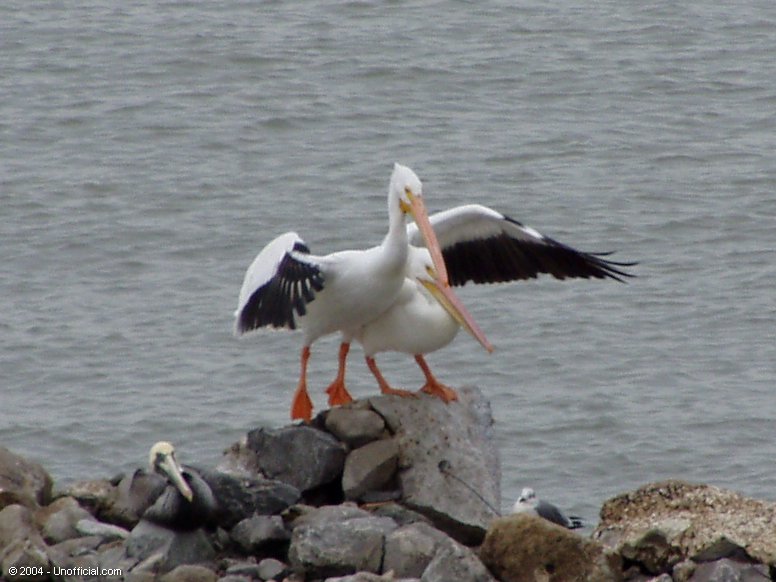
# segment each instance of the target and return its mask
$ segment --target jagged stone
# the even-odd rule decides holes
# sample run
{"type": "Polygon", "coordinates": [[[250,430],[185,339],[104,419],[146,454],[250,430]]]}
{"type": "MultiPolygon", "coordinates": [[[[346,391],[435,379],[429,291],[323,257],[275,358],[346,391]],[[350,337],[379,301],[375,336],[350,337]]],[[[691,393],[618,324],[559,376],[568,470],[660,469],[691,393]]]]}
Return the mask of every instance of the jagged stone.
{"type": "Polygon", "coordinates": [[[105,479],[92,480],[80,481],[72,484],[59,494],[62,496],[74,498],[78,503],[82,507],[100,520],[103,513],[114,503],[117,493],[117,486],[109,480],[105,479]]]}
{"type": "Polygon", "coordinates": [[[378,505],[370,510],[373,515],[392,518],[399,526],[407,525],[413,523],[422,523],[431,524],[431,520],[420,513],[407,508],[397,503],[390,502],[378,505]]]}
{"type": "Polygon", "coordinates": [[[424,572],[421,578],[422,582],[497,582],[485,566],[470,549],[460,544],[456,544],[439,550],[424,572]]]}
{"type": "Polygon", "coordinates": [[[694,561],[688,559],[678,563],[673,567],[672,576],[674,582],[688,582],[688,581],[696,569],[697,565],[694,561]]]}
{"type": "Polygon", "coordinates": [[[232,563],[226,568],[225,573],[226,575],[242,576],[246,577],[250,579],[261,578],[258,565],[251,555],[250,561],[237,561],[232,563]]]}
{"type": "MultiPolygon", "coordinates": [[[[98,548],[97,557],[99,567],[104,570],[111,570],[118,575],[106,578],[107,581],[112,581],[123,582],[125,575],[138,565],[138,560],[134,558],[130,558],[126,554],[125,540],[117,540],[113,542],[103,544],[98,548]]],[[[164,556],[161,553],[156,556],[155,566],[159,563],[164,556]]]]}
{"type": "Polygon", "coordinates": [[[342,480],[342,487],[346,499],[355,500],[361,499],[365,493],[383,488],[395,475],[398,463],[399,449],[395,439],[384,439],[372,442],[350,452],[346,458],[342,480]]]}
{"type": "Polygon", "coordinates": [[[35,525],[33,515],[29,508],[25,506],[17,504],[13,504],[5,507],[0,512],[0,551],[4,548],[18,541],[29,540],[33,541],[36,546],[45,547],[45,544],[35,525]]]}
{"type": "Polygon", "coordinates": [[[279,514],[295,503],[300,499],[300,490],[284,482],[253,477],[235,475],[212,470],[198,469],[199,474],[208,484],[218,502],[219,508],[218,524],[228,530],[232,528],[239,522],[256,514],[263,515],[279,514]]]}
{"type": "Polygon", "coordinates": [[[435,397],[423,395],[416,399],[379,396],[368,399],[374,410],[384,418],[400,449],[398,480],[403,494],[402,503],[430,518],[436,526],[463,543],[473,546],[481,541],[489,524],[497,516],[493,508],[500,506],[500,473],[498,456],[493,433],[493,421],[488,402],[477,388],[464,387],[458,390],[459,400],[448,404],[435,397]],[[439,495],[438,491],[445,491],[445,495],[439,495]]]}
{"type": "Polygon", "coordinates": [[[366,572],[359,572],[355,574],[339,577],[326,578],[325,582],[420,582],[420,580],[416,578],[402,578],[398,579],[390,572],[382,575],[366,572]]]}
{"type": "Polygon", "coordinates": [[[127,557],[140,561],[144,561],[158,554],[158,567],[160,572],[167,572],[180,565],[189,564],[200,564],[213,559],[216,554],[215,550],[205,534],[201,529],[190,532],[178,532],[167,529],[142,519],[137,526],[133,529],[126,543],[125,549],[127,557]]]}
{"type": "Polygon", "coordinates": [[[258,429],[247,433],[247,446],[256,453],[261,472],[266,478],[278,480],[289,484],[304,492],[334,481],[342,475],[346,453],[344,445],[330,434],[306,425],[294,425],[275,430],[258,429]]]}
{"type": "Polygon", "coordinates": [[[75,528],[80,536],[95,536],[105,541],[111,541],[119,539],[127,539],[129,536],[129,531],[122,527],[104,523],[91,519],[82,519],[75,524],[75,528]]]}
{"type": "Polygon", "coordinates": [[[82,536],[75,527],[79,520],[94,520],[93,516],[79,505],[73,497],[61,497],[50,504],[37,510],[34,515],[35,521],[38,525],[45,541],[49,544],[56,544],[65,540],[82,536]]]}
{"type": "Polygon", "coordinates": [[[761,582],[770,579],[769,571],[768,567],[763,564],[756,564],[738,561],[727,558],[723,558],[715,561],[699,564],[695,569],[692,576],[689,578],[689,582],[761,582]]]}
{"type": "Polygon", "coordinates": [[[280,580],[283,576],[289,572],[289,566],[279,560],[272,558],[265,558],[258,563],[258,575],[261,580],[280,580]]]}
{"type": "Polygon", "coordinates": [[[238,546],[247,554],[254,554],[269,546],[276,546],[290,541],[290,533],[285,529],[283,519],[279,516],[270,516],[256,515],[241,521],[232,529],[231,537],[238,546]]]}
{"type": "Polygon", "coordinates": [[[489,570],[502,582],[537,582],[542,579],[551,582],[562,582],[568,580],[594,580],[598,582],[619,582],[621,566],[619,557],[606,551],[602,544],[586,539],[560,526],[538,517],[527,514],[515,514],[495,521],[491,526],[480,549],[480,557],[489,570]]]}
{"type": "Polygon", "coordinates": [[[321,578],[353,574],[360,571],[379,573],[383,558],[385,536],[398,526],[388,518],[375,517],[360,509],[345,507],[325,507],[300,517],[292,524],[293,532],[288,554],[290,564],[295,572],[303,572],[311,578],[321,578]]]}
{"type": "Polygon", "coordinates": [[[670,572],[675,565],[682,561],[682,548],[673,542],[676,538],[687,530],[691,524],[686,520],[673,520],[669,519],[658,523],[654,526],[633,539],[625,542],[620,547],[619,552],[624,558],[639,563],[649,572],[654,575],[670,572]]]}
{"type": "Polygon", "coordinates": [[[746,558],[776,567],[776,529],[772,528],[776,520],[776,504],[747,498],[735,492],[707,485],[699,485],[675,480],[646,485],[633,492],[620,495],[607,501],[602,508],[600,522],[593,535],[619,552],[624,549],[628,556],[656,572],[667,571],[667,564],[696,556],[706,559],[727,554],[746,558]],[[644,555],[638,552],[638,541],[657,528],[661,531],[667,545],[673,548],[664,559],[655,562],[653,549],[647,546],[644,555]],[[683,524],[683,527],[666,527],[666,523],[683,524]]]}
{"type": "Polygon", "coordinates": [[[23,505],[32,509],[46,505],[50,502],[52,493],[52,479],[46,470],[39,464],[25,459],[13,453],[7,448],[0,446],[0,509],[15,504],[23,505]]]}
{"type": "Polygon", "coordinates": [[[446,544],[447,536],[426,523],[416,523],[400,527],[386,536],[383,566],[384,571],[393,571],[398,576],[420,578],[436,554],[440,544],[446,544]]]}
{"type": "Polygon", "coordinates": [[[347,444],[351,449],[355,449],[386,436],[386,429],[385,422],[381,416],[371,410],[346,406],[331,409],[326,416],[325,425],[326,429],[341,441],[347,444]]]}
{"type": "Polygon", "coordinates": [[[186,564],[178,566],[171,571],[163,575],[159,578],[159,582],[215,582],[218,578],[215,572],[203,566],[186,564]]]}
{"type": "Polygon", "coordinates": [[[0,565],[1,570],[9,581],[23,580],[44,581],[49,579],[50,562],[46,550],[45,545],[41,546],[28,538],[14,540],[10,545],[2,549],[0,565]]]}

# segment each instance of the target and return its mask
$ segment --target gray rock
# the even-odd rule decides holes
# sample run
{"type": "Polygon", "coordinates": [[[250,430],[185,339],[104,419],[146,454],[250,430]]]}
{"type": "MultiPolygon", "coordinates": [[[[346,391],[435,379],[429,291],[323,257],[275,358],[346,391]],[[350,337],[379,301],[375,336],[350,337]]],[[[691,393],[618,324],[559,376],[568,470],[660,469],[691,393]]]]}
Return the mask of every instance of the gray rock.
{"type": "Polygon", "coordinates": [[[203,566],[186,564],[178,566],[171,571],[165,574],[159,578],[159,582],[215,582],[218,578],[215,572],[203,566]]]}
{"type": "Polygon", "coordinates": [[[398,465],[399,447],[394,439],[385,439],[375,441],[354,450],[347,455],[342,480],[342,487],[346,499],[356,500],[361,498],[365,492],[382,489],[394,476],[398,465]]]}
{"type": "Polygon", "coordinates": [[[293,525],[292,537],[288,555],[291,566],[297,572],[304,572],[308,578],[321,578],[353,574],[360,571],[379,573],[383,558],[385,536],[396,528],[396,524],[388,518],[374,517],[365,512],[345,506],[332,508],[336,510],[352,510],[349,516],[345,516],[343,511],[337,511],[327,508],[312,512],[298,519],[293,525]],[[337,514],[343,518],[337,520],[337,514]],[[366,513],[366,516],[355,513],[366,513]]]}
{"type": "Polygon", "coordinates": [[[435,528],[425,523],[414,523],[394,530],[386,538],[383,571],[393,571],[396,576],[418,578],[424,580],[445,582],[470,581],[493,582],[493,578],[473,551],[462,545],[435,528]]]}
{"type": "Polygon", "coordinates": [[[95,536],[85,536],[83,537],[69,539],[54,545],[48,546],[48,553],[53,563],[57,563],[58,558],[78,556],[94,552],[104,541],[101,537],[95,536]]]}
{"type": "Polygon", "coordinates": [[[672,573],[672,577],[675,582],[688,582],[697,567],[697,563],[688,559],[689,560],[684,560],[673,567],[672,573]]]}
{"type": "Polygon", "coordinates": [[[283,520],[280,516],[272,516],[256,515],[241,521],[231,530],[231,537],[238,546],[247,554],[254,554],[266,547],[284,543],[290,540],[290,533],[286,530],[283,520]]]}
{"type": "Polygon", "coordinates": [[[477,388],[460,388],[459,401],[446,404],[439,399],[425,395],[415,399],[380,396],[369,399],[372,407],[383,417],[398,443],[401,452],[399,463],[399,481],[403,494],[403,504],[429,517],[436,526],[465,544],[474,545],[481,541],[489,523],[497,516],[493,509],[500,506],[500,473],[498,455],[493,434],[493,421],[487,401],[477,388]],[[440,462],[448,469],[444,472],[440,470],[440,462]]]}
{"type": "Polygon", "coordinates": [[[4,573],[9,581],[22,580],[44,581],[49,579],[50,562],[44,546],[39,545],[29,539],[18,539],[2,550],[0,570],[4,573]],[[11,571],[18,572],[14,576],[11,571]]]}
{"type": "Polygon", "coordinates": [[[416,578],[404,578],[398,579],[391,573],[380,575],[367,572],[358,572],[358,573],[351,575],[340,577],[327,578],[325,582],[420,582],[420,580],[416,578]]]}
{"type": "Polygon", "coordinates": [[[732,552],[737,555],[736,546],[745,549],[746,555],[754,561],[776,566],[776,529],[772,526],[776,520],[776,503],[749,499],[735,492],[707,485],[695,484],[677,480],[670,480],[646,485],[635,491],[623,494],[608,500],[601,509],[601,519],[593,535],[597,539],[613,540],[615,550],[631,552],[650,531],[658,531],[671,550],[664,558],[655,559],[655,552],[647,545],[647,552],[634,554],[634,559],[656,573],[667,571],[671,564],[695,556],[708,558],[732,552]]]}
{"type": "Polygon", "coordinates": [[[762,582],[770,579],[768,568],[765,564],[755,564],[748,562],[736,561],[728,558],[724,558],[716,561],[699,564],[690,578],[688,582],[762,582]]]}
{"type": "Polygon", "coordinates": [[[250,576],[237,575],[233,574],[228,574],[219,578],[217,582],[251,582],[255,579],[250,576]]]}
{"type": "Polygon", "coordinates": [[[45,548],[45,544],[35,526],[32,512],[26,506],[15,504],[4,507],[0,513],[0,553],[5,548],[16,542],[27,540],[32,541],[36,546],[45,548]]]}
{"type": "Polygon", "coordinates": [[[325,525],[332,522],[343,522],[351,519],[360,518],[367,518],[373,515],[369,512],[360,508],[351,502],[347,502],[340,505],[329,505],[317,508],[304,505],[297,505],[290,509],[289,512],[293,511],[298,514],[291,522],[291,526],[292,530],[302,525],[311,526],[325,525]]]}
{"type": "Polygon", "coordinates": [[[107,521],[112,521],[103,517],[103,513],[107,511],[113,504],[117,495],[117,486],[107,479],[101,479],[97,480],[90,480],[77,482],[67,487],[61,494],[62,496],[71,497],[77,500],[79,505],[84,508],[97,518],[107,521]]]}
{"type": "Polygon", "coordinates": [[[720,534],[718,538],[712,541],[689,558],[696,562],[708,562],[717,560],[723,558],[732,558],[747,561],[748,557],[746,550],[723,534],[720,534]]]}
{"type": "Polygon", "coordinates": [[[75,525],[75,530],[82,536],[96,536],[105,541],[112,541],[118,539],[127,539],[129,536],[129,531],[121,527],[96,521],[93,519],[81,519],[75,525]]]}
{"type": "Polygon", "coordinates": [[[488,570],[472,551],[464,546],[457,544],[452,547],[444,549],[436,554],[424,572],[420,582],[497,582],[488,570]]]}
{"type": "Polygon", "coordinates": [[[247,435],[244,435],[240,440],[232,444],[229,448],[224,451],[223,456],[217,465],[215,471],[241,477],[249,477],[254,478],[258,475],[261,475],[257,454],[247,446],[247,435]]]}
{"type": "Polygon", "coordinates": [[[665,520],[656,524],[632,539],[627,541],[620,546],[619,553],[629,560],[642,564],[647,571],[655,575],[670,571],[677,564],[683,559],[681,548],[672,542],[676,537],[676,531],[684,531],[690,527],[689,521],[681,520],[665,520]]]}
{"type": "MultiPolygon", "coordinates": [[[[138,565],[138,559],[126,556],[125,542],[117,540],[112,542],[101,545],[98,549],[97,557],[100,568],[113,570],[125,575],[138,565]]],[[[154,564],[160,563],[163,556],[160,552],[156,557],[154,564]]]]}
{"type": "Polygon", "coordinates": [[[371,510],[372,514],[377,516],[388,517],[392,519],[400,526],[408,525],[412,523],[424,523],[431,524],[431,520],[422,514],[407,508],[397,503],[383,503],[371,510]]]}
{"type": "Polygon", "coordinates": [[[273,430],[258,429],[247,433],[247,446],[256,453],[261,473],[269,479],[276,479],[292,485],[303,492],[310,490],[338,479],[342,475],[346,453],[344,445],[330,434],[306,425],[295,425],[273,430]]]}
{"type": "Polygon", "coordinates": [[[233,475],[217,471],[198,469],[200,476],[207,482],[219,504],[219,513],[218,522],[221,527],[228,530],[232,528],[239,522],[256,514],[265,515],[279,514],[300,499],[300,490],[284,482],[253,477],[233,475]]]}
{"type": "Polygon", "coordinates": [[[13,453],[5,447],[0,446],[0,510],[11,504],[19,504],[31,508],[47,505],[51,501],[52,487],[52,479],[45,469],[39,464],[25,459],[13,453]]]}
{"type": "Polygon", "coordinates": [[[283,579],[281,578],[290,571],[288,565],[274,558],[264,558],[258,565],[258,573],[260,579],[264,580],[283,579]]]}
{"type": "Polygon", "coordinates": [[[61,497],[50,504],[37,510],[35,514],[35,520],[39,525],[45,541],[49,544],[56,544],[65,540],[81,536],[75,525],[82,520],[94,520],[93,516],[79,505],[73,497],[61,497]]]}
{"type": "Polygon", "coordinates": [[[249,578],[249,579],[260,578],[259,571],[259,567],[251,555],[250,561],[237,561],[229,564],[225,571],[226,575],[243,576],[249,578]]]}
{"type": "Polygon", "coordinates": [[[354,449],[381,438],[386,434],[385,422],[382,417],[373,411],[346,406],[331,409],[326,416],[325,425],[326,429],[341,441],[346,443],[350,448],[354,449]]]}
{"type": "Polygon", "coordinates": [[[455,543],[440,531],[425,523],[416,523],[400,527],[387,535],[385,543],[385,552],[383,564],[383,571],[393,571],[398,576],[420,578],[436,554],[440,544],[455,543]]]}
{"type": "Polygon", "coordinates": [[[216,553],[208,538],[201,529],[190,532],[176,532],[145,521],[141,520],[137,526],[133,529],[126,543],[125,550],[127,556],[141,562],[158,555],[156,562],[160,572],[167,572],[180,565],[189,564],[199,564],[210,561],[215,557],[216,553]]]}

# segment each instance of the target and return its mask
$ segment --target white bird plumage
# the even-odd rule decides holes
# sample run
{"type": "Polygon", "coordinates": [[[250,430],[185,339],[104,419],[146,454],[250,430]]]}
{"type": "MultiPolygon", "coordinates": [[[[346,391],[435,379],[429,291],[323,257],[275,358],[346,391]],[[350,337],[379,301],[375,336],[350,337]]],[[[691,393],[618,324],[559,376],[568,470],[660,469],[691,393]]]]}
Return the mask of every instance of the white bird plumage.
{"type": "MultiPolygon", "coordinates": [[[[634,264],[608,261],[602,255],[582,252],[558,242],[511,218],[483,205],[469,204],[433,214],[430,219],[442,251],[451,285],[463,285],[469,281],[477,283],[491,283],[533,278],[544,272],[558,278],[609,278],[621,281],[630,275],[620,269],[634,264]]],[[[379,352],[396,351],[414,355],[425,376],[426,382],[422,389],[447,401],[457,399],[454,391],[435,379],[423,356],[449,344],[455,337],[461,326],[441,302],[431,297],[424,282],[431,258],[415,225],[407,224],[410,247],[407,263],[407,277],[392,306],[380,316],[359,330],[357,338],[364,348],[368,366],[382,387],[389,386],[377,367],[374,357],[379,352]]]]}
{"type": "Polygon", "coordinates": [[[292,329],[300,326],[304,333],[300,377],[292,405],[291,418],[311,419],[312,405],[307,390],[306,376],[311,344],[320,337],[338,331],[343,335],[339,359],[340,367],[337,377],[327,390],[330,404],[339,404],[352,400],[344,385],[344,365],[351,340],[361,327],[378,316],[394,303],[404,284],[409,245],[405,221],[405,214],[411,214],[417,225],[417,229],[428,248],[441,287],[449,287],[444,263],[423,203],[421,182],[412,170],[395,163],[388,190],[389,230],[381,244],[365,250],[348,250],[324,256],[311,255],[303,240],[294,232],[285,233],[272,241],[259,253],[246,272],[240,293],[236,312],[235,333],[239,335],[264,327],[292,329]]]}
{"type": "Polygon", "coordinates": [[[539,499],[532,488],[526,487],[521,492],[520,496],[515,503],[513,507],[513,513],[529,513],[540,517],[568,529],[576,529],[584,527],[583,519],[575,516],[567,516],[556,506],[548,502],[539,499]]]}

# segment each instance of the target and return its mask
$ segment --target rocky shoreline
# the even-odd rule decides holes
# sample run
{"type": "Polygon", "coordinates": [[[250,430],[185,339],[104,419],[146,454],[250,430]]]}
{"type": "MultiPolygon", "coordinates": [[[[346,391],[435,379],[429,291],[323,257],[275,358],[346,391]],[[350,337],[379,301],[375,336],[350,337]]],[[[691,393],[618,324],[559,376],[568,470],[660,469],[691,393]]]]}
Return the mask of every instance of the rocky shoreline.
{"type": "Polygon", "coordinates": [[[380,395],[321,413],[311,424],[252,430],[226,450],[217,468],[196,467],[219,503],[214,522],[193,531],[172,531],[142,518],[148,477],[144,469],[110,479],[80,482],[57,492],[45,468],[0,447],[0,566],[3,580],[116,580],[176,582],[327,581],[483,582],[606,581],[643,582],[744,582],[776,579],[776,504],[749,499],[727,490],[675,481],[651,484],[605,502],[597,528],[587,537],[531,515],[498,516],[501,477],[489,403],[477,388],[461,388],[460,401],[448,405],[424,395],[416,399],[380,395]]]}

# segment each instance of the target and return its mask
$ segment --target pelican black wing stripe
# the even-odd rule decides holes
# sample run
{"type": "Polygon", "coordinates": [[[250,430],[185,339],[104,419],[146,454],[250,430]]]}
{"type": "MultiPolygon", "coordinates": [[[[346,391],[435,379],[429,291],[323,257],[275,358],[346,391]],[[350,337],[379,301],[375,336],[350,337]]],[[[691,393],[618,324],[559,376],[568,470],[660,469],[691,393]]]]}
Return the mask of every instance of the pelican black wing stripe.
{"type": "Polygon", "coordinates": [[[457,243],[444,249],[443,253],[451,284],[459,287],[470,281],[477,283],[494,283],[536,278],[540,274],[547,273],[558,279],[573,278],[608,278],[620,281],[634,276],[622,269],[636,263],[620,263],[602,258],[606,253],[599,254],[582,252],[548,238],[535,242],[519,241],[504,234],[472,241],[457,243]]]}
{"type": "MultiPolygon", "coordinates": [[[[239,317],[239,330],[245,332],[264,327],[296,329],[295,313],[299,316],[305,315],[307,305],[315,299],[315,292],[321,291],[324,286],[324,279],[318,267],[297,260],[288,252],[279,263],[275,276],[253,293],[241,311],[239,317]]],[[[296,243],[293,250],[305,254],[310,252],[303,243],[296,243]]]]}

